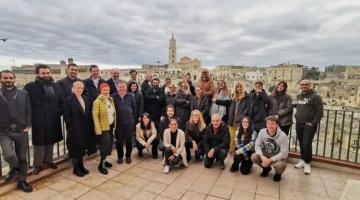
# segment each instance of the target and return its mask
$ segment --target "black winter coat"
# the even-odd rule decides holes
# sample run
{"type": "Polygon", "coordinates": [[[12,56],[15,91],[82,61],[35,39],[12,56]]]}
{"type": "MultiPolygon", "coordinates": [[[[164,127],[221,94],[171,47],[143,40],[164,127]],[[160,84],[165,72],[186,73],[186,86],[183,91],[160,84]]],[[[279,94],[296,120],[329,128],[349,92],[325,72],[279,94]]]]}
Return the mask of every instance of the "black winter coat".
{"type": "Polygon", "coordinates": [[[230,140],[230,136],[228,127],[225,123],[221,123],[220,127],[219,128],[219,132],[215,134],[214,133],[212,124],[208,125],[205,131],[204,140],[204,145],[205,153],[207,153],[210,149],[214,148],[215,151],[217,151],[221,149],[225,149],[228,150],[229,148],[230,140]]]}
{"type": "Polygon", "coordinates": [[[85,87],[84,88],[84,93],[88,98],[91,104],[92,106],[92,104],[96,99],[99,96],[100,92],[100,86],[101,84],[106,82],[105,80],[100,78],[99,83],[98,81],[98,86],[97,88],[95,87],[91,78],[88,78],[83,81],[85,87]]]}
{"type": "Polygon", "coordinates": [[[249,107],[249,115],[254,125],[254,129],[258,132],[261,128],[265,128],[266,126],[265,119],[269,114],[271,103],[269,98],[264,89],[262,92],[261,92],[257,95],[255,91],[250,92],[249,107]]]}
{"type": "Polygon", "coordinates": [[[210,104],[209,100],[206,96],[202,96],[200,99],[195,96],[191,99],[190,106],[190,110],[192,111],[196,109],[200,111],[202,114],[203,118],[206,123],[209,123],[210,121],[210,113],[209,115],[210,108],[210,104]]]}
{"type": "Polygon", "coordinates": [[[175,112],[175,116],[181,119],[181,124],[179,124],[179,128],[184,131],[185,130],[186,122],[189,120],[191,112],[190,109],[190,102],[192,97],[191,94],[186,95],[181,91],[180,90],[174,99],[175,112]]]}
{"type": "Polygon", "coordinates": [[[245,95],[240,101],[237,108],[237,112],[236,112],[235,112],[236,106],[236,101],[233,100],[230,105],[228,115],[229,116],[227,124],[230,125],[231,125],[234,123],[238,125],[241,123],[242,118],[249,115],[249,96],[246,92],[245,95]],[[235,114],[235,113],[236,113],[236,117],[235,114]]]}
{"type": "Polygon", "coordinates": [[[112,78],[111,78],[106,81],[107,85],[108,83],[110,87],[110,95],[111,95],[118,92],[117,88],[115,84],[115,83],[112,78]]]}
{"type": "Polygon", "coordinates": [[[149,88],[144,91],[143,90],[144,106],[144,111],[149,113],[153,121],[159,121],[162,114],[163,106],[164,106],[165,96],[163,91],[161,88],[157,88],[149,87],[149,88]]]}
{"type": "Polygon", "coordinates": [[[33,145],[38,146],[47,145],[51,145],[62,140],[63,138],[62,134],[61,119],[63,104],[63,97],[62,90],[58,84],[53,82],[46,82],[46,83],[42,80],[36,80],[33,82],[31,82],[25,85],[24,89],[28,92],[30,100],[32,113],[32,141],[33,145]],[[44,85],[53,86],[54,95],[50,97],[45,97],[44,85]]]}
{"type": "Polygon", "coordinates": [[[270,96],[271,104],[271,108],[269,114],[274,115],[278,115],[279,119],[279,125],[282,126],[287,126],[292,124],[293,112],[293,106],[292,101],[290,96],[286,94],[280,94],[276,96],[270,96]]]}
{"type": "Polygon", "coordinates": [[[96,147],[95,143],[96,139],[93,129],[92,112],[92,108],[90,107],[90,103],[88,99],[84,96],[83,97],[85,105],[85,112],[80,103],[75,95],[72,95],[66,99],[64,105],[64,119],[66,123],[67,137],[67,147],[69,151],[69,158],[79,158],[85,155],[86,152],[93,152],[96,147]]]}

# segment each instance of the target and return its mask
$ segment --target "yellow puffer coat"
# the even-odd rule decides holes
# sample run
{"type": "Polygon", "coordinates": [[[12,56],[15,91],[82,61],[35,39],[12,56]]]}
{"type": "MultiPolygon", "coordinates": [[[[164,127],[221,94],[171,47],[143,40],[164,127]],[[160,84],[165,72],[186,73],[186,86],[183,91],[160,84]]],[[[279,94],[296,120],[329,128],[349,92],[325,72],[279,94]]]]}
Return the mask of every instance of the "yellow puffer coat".
{"type": "MultiPolygon", "coordinates": [[[[102,133],[102,131],[108,131],[110,130],[108,112],[107,106],[104,97],[101,95],[99,95],[93,104],[93,108],[92,112],[95,130],[96,135],[101,135],[102,133]]],[[[116,114],[114,102],[112,97],[109,97],[109,101],[110,101],[113,107],[114,111],[114,127],[115,129],[116,121],[116,114]]]]}

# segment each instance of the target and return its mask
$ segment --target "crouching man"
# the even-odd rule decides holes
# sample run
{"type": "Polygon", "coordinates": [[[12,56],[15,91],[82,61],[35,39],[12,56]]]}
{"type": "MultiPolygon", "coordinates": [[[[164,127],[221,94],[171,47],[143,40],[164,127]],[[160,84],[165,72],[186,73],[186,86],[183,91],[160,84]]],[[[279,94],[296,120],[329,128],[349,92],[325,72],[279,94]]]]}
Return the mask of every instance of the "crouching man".
{"type": "Polygon", "coordinates": [[[285,171],[288,154],[288,139],[285,133],[281,131],[278,125],[278,120],[276,116],[271,115],[266,118],[266,127],[268,128],[261,129],[256,140],[255,145],[255,153],[251,155],[251,160],[256,164],[263,168],[263,170],[260,176],[263,177],[267,177],[273,166],[275,170],[275,174],[273,180],[277,182],[281,180],[281,174],[285,171]]]}

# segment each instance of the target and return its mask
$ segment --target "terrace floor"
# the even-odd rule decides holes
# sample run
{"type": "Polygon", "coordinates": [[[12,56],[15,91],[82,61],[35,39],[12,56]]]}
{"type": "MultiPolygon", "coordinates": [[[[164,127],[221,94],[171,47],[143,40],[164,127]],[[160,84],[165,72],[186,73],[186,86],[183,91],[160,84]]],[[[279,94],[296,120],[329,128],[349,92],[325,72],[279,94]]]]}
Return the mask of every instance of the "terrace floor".
{"type": "Polygon", "coordinates": [[[254,165],[251,174],[246,176],[236,173],[230,173],[229,170],[231,162],[230,155],[228,157],[225,171],[218,168],[209,169],[205,169],[201,162],[192,162],[188,168],[184,169],[177,169],[170,172],[170,174],[164,174],[161,159],[153,160],[150,155],[144,154],[144,159],[137,159],[136,150],[134,150],[133,160],[132,164],[116,164],[116,152],[110,158],[114,166],[109,171],[109,175],[102,175],[97,171],[97,167],[99,156],[85,162],[85,164],[90,171],[90,174],[81,178],[77,177],[72,174],[72,168],[68,168],[52,175],[32,183],[34,190],[32,193],[25,193],[18,190],[14,190],[0,197],[0,199],[35,199],[39,200],[46,199],[82,199],[86,200],[99,199],[144,199],[149,200],[154,199],[158,200],[163,199],[194,199],[198,200],[205,199],[209,200],[224,199],[254,199],[258,200],[263,199],[290,199],[294,200],[309,199],[339,199],[342,192],[348,179],[360,180],[360,175],[352,174],[313,167],[311,176],[304,175],[301,170],[295,169],[292,163],[289,163],[280,183],[272,182],[273,169],[270,176],[266,178],[259,177],[260,169],[254,165]]]}

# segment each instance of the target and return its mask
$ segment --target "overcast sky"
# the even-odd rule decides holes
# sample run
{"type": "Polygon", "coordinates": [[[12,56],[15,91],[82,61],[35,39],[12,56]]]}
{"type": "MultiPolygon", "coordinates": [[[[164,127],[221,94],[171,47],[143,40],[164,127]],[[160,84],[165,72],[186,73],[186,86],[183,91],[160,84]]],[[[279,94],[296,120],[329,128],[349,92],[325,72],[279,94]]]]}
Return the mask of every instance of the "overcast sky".
{"type": "Polygon", "coordinates": [[[171,33],[174,32],[177,42],[178,61],[183,56],[199,59],[204,67],[225,64],[267,66],[287,62],[321,67],[332,64],[360,64],[360,0],[344,0],[340,1],[322,0],[238,0],[231,1],[207,0],[196,1],[142,0],[127,1],[111,0],[91,1],[79,0],[75,1],[23,0],[0,0],[0,38],[10,38],[6,43],[0,41],[0,66],[11,66],[14,60],[16,65],[29,64],[36,62],[57,63],[61,60],[72,56],[77,63],[95,63],[102,67],[118,66],[122,67],[139,66],[144,63],[155,64],[158,59],[163,63],[168,63],[168,50],[171,33]]]}

